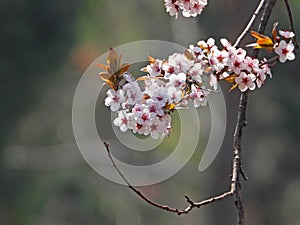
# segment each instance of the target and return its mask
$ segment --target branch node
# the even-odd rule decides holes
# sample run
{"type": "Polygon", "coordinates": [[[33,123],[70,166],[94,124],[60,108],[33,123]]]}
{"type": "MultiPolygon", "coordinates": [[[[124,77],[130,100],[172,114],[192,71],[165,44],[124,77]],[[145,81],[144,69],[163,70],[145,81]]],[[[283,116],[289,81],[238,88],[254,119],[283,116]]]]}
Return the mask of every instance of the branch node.
{"type": "MultiPolygon", "coordinates": [[[[194,202],[191,200],[189,196],[186,195],[184,196],[187,202],[193,207],[195,207],[196,206],[194,202]]],[[[199,205],[199,207],[200,207],[200,206],[199,205]]]]}
{"type": "Polygon", "coordinates": [[[241,164],[240,166],[240,172],[245,181],[249,180],[248,179],[248,178],[241,164]]]}
{"type": "Polygon", "coordinates": [[[110,152],[109,148],[109,144],[106,142],[104,142],[104,144],[108,153],[110,152]]]}

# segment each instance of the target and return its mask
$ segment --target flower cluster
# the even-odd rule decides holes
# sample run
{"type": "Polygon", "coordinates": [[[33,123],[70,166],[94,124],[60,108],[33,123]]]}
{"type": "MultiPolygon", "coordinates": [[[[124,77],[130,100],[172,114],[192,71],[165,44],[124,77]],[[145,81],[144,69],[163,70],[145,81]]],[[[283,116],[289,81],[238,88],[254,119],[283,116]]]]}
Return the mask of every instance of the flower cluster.
{"type": "MultiPolygon", "coordinates": [[[[188,73],[192,68],[196,71],[197,65],[194,67],[193,60],[188,59],[184,54],[175,53],[166,60],[161,60],[150,58],[150,64],[142,70],[147,72],[147,75],[135,80],[128,72],[124,74],[125,84],[116,90],[110,88],[107,92],[107,96],[105,100],[105,105],[110,107],[112,112],[117,112],[118,116],[114,120],[114,125],[119,126],[121,131],[131,130],[135,133],[146,135],[150,135],[155,139],[168,135],[171,129],[171,121],[170,112],[176,109],[187,105],[189,99],[194,102],[195,107],[205,106],[207,102],[206,98],[207,92],[198,85],[193,84],[187,85],[188,79],[193,79],[188,73]]],[[[201,80],[199,73],[195,72],[191,75],[201,80]]]]}
{"type": "Polygon", "coordinates": [[[165,113],[164,109],[167,101],[171,99],[172,91],[169,87],[169,92],[163,89],[167,87],[161,87],[156,91],[154,92],[148,89],[147,91],[150,95],[152,92],[152,96],[146,97],[146,89],[142,92],[137,81],[133,81],[126,84],[123,88],[116,91],[110,89],[107,94],[107,98],[105,100],[105,105],[110,107],[111,111],[116,112],[118,111],[118,115],[114,121],[114,125],[119,126],[121,131],[124,132],[130,129],[135,133],[147,135],[151,134],[154,139],[165,136],[169,133],[171,126],[171,119],[170,115],[165,113]]]}
{"type": "Polygon", "coordinates": [[[169,12],[170,16],[175,16],[177,19],[179,10],[181,10],[184,17],[195,17],[198,15],[200,15],[203,10],[206,6],[207,4],[207,0],[165,0],[165,3],[166,11],[169,12]]]}
{"type": "Polygon", "coordinates": [[[220,40],[223,47],[224,48],[220,49],[215,45],[215,41],[213,38],[209,38],[207,42],[203,41],[199,41],[197,47],[191,46],[189,50],[192,54],[193,59],[198,63],[200,63],[203,70],[201,74],[203,80],[203,76],[207,76],[209,79],[209,84],[211,89],[217,90],[217,81],[224,80],[233,84],[231,85],[230,91],[237,87],[242,91],[250,90],[254,90],[256,87],[260,88],[265,81],[267,77],[267,75],[272,76],[271,71],[268,63],[263,60],[259,62],[259,60],[246,55],[246,50],[232,46],[229,41],[224,38],[220,40]]]}
{"type": "Polygon", "coordinates": [[[229,90],[230,91],[238,87],[239,91],[254,90],[256,87],[261,88],[268,76],[272,77],[270,66],[278,59],[281,62],[295,59],[293,41],[294,33],[286,31],[278,31],[282,38],[274,36],[274,41],[268,37],[252,31],[252,35],[258,39],[256,43],[247,45],[256,48],[265,48],[270,52],[274,52],[278,55],[270,60],[253,58],[247,55],[246,50],[234,47],[228,40],[224,38],[220,40],[222,48],[218,48],[213,38],[210,38],[206,41],[200,40],[196,46],[192,45],[183,53],[174,53],[166,59],[156,59],[149,56],[149,63],[146,67],[141,69],[146,75],[136,79],[128,72],[129,64],[121,64],[121,57],[112,49],[110,49],[108,60],[109,66],[100,64],[99,66],[107,71],[100,73],[101,78],[110,86],[105,101],[105,105],[110,107],[111,111],[118,113],[113,123],[117,126],[124,132],[130,130],[134,133],[146,135],[151,135],[155,139],[167,136],[171,130],[171,120],[170,113],[177,109],[187,107],[189,102],[192,102],[195,107],[206,106],[208,94],[217,90],[219,81],[224,80],[233,84],[229,90]]]}

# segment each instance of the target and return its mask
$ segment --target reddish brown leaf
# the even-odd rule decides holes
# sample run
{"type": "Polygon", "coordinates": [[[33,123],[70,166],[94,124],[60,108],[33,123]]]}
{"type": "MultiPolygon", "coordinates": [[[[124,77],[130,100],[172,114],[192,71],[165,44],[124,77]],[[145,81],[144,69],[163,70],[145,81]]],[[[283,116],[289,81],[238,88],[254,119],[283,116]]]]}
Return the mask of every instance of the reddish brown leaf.
{"type": "Polygon", "coordinates": [[[106,70],[110,67],[109,66],[99,63],[98,63],[95,65],[105,70],[106,70]]]}
{"type": "Polygon", "coordinates": [[[235,89],[238,85],[238,83],[234,83],[228,91],[229,92],[230,92],[235,89]]]}
{"type": "Polygon", "coordinates": [[[235,74],[233,75],[231,75],[225,78],[224,79],[228,82],[232,83],[235,82],[235,78],[238,76],[235,74]]]}
{"type": "Polygon", "coordinates": [[[194,58],[191,52],[187,50],[185,50],[184,55],[190,60],[194,60],[194,58]]]}
{"type": "Polygon", "coordinates": [[[151,64],[155,62],[157,60],[151,56],[148,56],[149,63],[151,64]]]}
{"type": "Polygon", "coordinates": [[[100,72],[99,74],[102,79],[109,79],[112,75],[106,72],[100,72]]]}

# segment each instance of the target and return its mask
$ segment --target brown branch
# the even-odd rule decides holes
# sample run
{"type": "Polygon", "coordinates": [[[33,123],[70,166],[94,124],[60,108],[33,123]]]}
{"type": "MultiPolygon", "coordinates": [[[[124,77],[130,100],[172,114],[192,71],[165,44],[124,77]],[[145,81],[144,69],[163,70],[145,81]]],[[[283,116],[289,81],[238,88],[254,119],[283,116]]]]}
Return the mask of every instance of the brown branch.
{"type": "MultiPolygon", "coordinates": [[[[231,188],[230,191],[224,193],[214,197],[198,202],[194,202],[189,196],[185,195],[185,198],[188,204],[189,205],[185,208],[181,209],[170,207],[170,206],[158,203],[152,200],[146,196],[139,190],[133,186],[132,186],[128,180],[118,167],[115,162],[111,154],[108,143],[104,142],[108,155],[109,158],[113,166],[120,176],[122,180],[126,183],[128,187],[147,203],[157,208],[159,208],[169,212],[175,213],[179,215],[188,214],[191,210],[195,208],[199,208],[202,206],[207,205],[214,202],[219,201],[225,198],[234,194],[236,180],[237,176],[232,176],[231,184],[231,188]]],[[[235,174],[238,172],[234,172],[235,174]]],[[[236,170],[237,168],[233,169],[236,170]]]]}
{"type": "MultiPolygon", "coordinates": [[[[232,169],[230,186],[230,190],[214,197],[210,198],[204,200],[199,202],[194,202],[189,196],[185,196],[188,206],[182,209],[174,208],[167,205],[161,204],[156,202],[152,200],[146,196],[139,190],[130,184],[130,183],[125,176],[118,167],[115,162],[110,152],[109,144],[105,142],[106,149],[110,160],[113,166],[116,170],[122,179],[133,192],[134,192],[142,199],[147,203],[157,208],[180,215],[189,213],[192,209],[200,207],[218,201],[222,200],[230,196],[234,196],[234,201],[237,211],[237,225],[244,225],[244,209],[241,192],[241,187],[240,176],[242,176],[247,180],[245,173],[242,168],[241,157],[241,144],[243,129],[246,125],[246,110],[249,92],[247,91],[241,93],[239,105],[238,109],[237,120],[235,130],[233,137],[233,152],[232,169]]],[[[265,29],[269,19],[270,15],[277,0],[261,0],[258,6],[249,22],[241,34],[237,39],[234,45],[235,47],[238,46],[241,41],[249,31],[258,15],[264,6],[264,11],[259,24],[258,32],[262,33],[265,29]]],[[[256,57],[258,53],[256,50],[254,54],[256,57]]]]}
{"type": "Polygon", "coordinates": [[[244,210],[243,203],[241,195],[241,190],[240,175],[244,173],[242,171],[241,168],[242,168],[241,161],[241,143],[243,127],[246,126],[246,110],[248,98],[248,91],[244,92],[241,93],[241,94],[238,113],[237,118],[236,128],[235,129],[233,141],[233,171],[236,172],[231,175],[236,177],[235,178],[235,182],[236,181],[233,185],[235,185],[234,190],[234,200],[236,208],[238,212],[237,223],[239,225],[243,225],[244,223],[244,210]]]}
{"type": "MultiPolygon", "coordinates": [[[[235,185],[234,190],[234,200],[237,211],[237,225],[244,225],[245,216],[244,215],[244,208],[242,199],[241,190],[240,175],[244,176],[244,171],[242,170],[241,157],[241,144],[243,129],[247,125],[246,118],[246,111],[248,99],[249,91],[241,93],[239,104],[237,119],[233,140],[233,172],[232,177],[233,175],[235,181],[233,185],[235,185]]],[[[264,4],[264,1],[262,0],[259,5],[258,10],[264,5],[264,10],[263,14],[260,21],[258,32],[263,33],[265,29],[273,9],[277,0],[269,0],[264,4]]],[[[241,34],[246,33],[245,31],[251,27],[250,22],[252,25],[251,19],[249,23],[241,34]]],[[[236,40],[235,46],[237,46],[242,36],[242,35],[236,40]]],[[[255,51],[254,55],[257,57],[259,51],[255,51]]]]}
{"type": "Polygon", "coordinates": [[[132,191],[133,191],[146,202],[155,207],[166,210],[166,211],[180,213],[179,211],[184,211],[173,208],[169,207],[170,206],[163,205],[152,200],[148,198],[140,191],[130,184],[130,183],[125,176],[118,167],[115,162],[111,154],[108,143],[104,142],[108,155],[109,158],[113,166],[122,179],[132,191]]]}
{"type": "Polygon", "coordinates": [[[253,24],[255,21],[255,20],[261,11],[262,7],[265,5],[265,1],[267,0],[261,0],[259,4],[256,9],[251,18],[246,26],[243,31],[237,39],[233,46],[236,47],[239,45],[242,40],[246,35],[249,31],[253,25],[253,24]]]}
{"type": "Polygon", "coordinates": [[[239,195],[235,192],[239,191],[239,175],[241,166],[240,161],[239,151],[236,149],[232,167],[232,176],[231,181],[230,190],[214,197],[209,198],[198,202],[194,202],[189,196],[185,196],[188,206],[182,209],[171,207],[170,206],[158,203],[152,200],[146,196],[139,190],[130,184],[128,180],[118,167],[115,162],[111,154],[108,143],[104,142],[109,158],[113,166],[121,178],[133,192],[134,192],[147,203],[157,208],[159,208],[169,212],[175,213],[179,215],[188,214],[192,209],[207,205],[212,203],[218,201],[225,199],[226,197],[234,195],[236,200],[235,201],[238,205],[240,201],[239,195]]]}
{"type": "Polygon", "coordinates": [[[284,0],[284,1],[287,11],[290,24],[290,28],[293,33],[295,34],[295,38],[294,36],[293,40],[295,44],[296,49],[299,48],[299,44],[297,40],[296,33],[294,27],[293,17],[291,8],[290,7],[289,1],[288,0],[284,0]]]}
{"type": "Polygon", "coordinates": [[[277,60],[279,59],[279,55],[278,55],[276,56],[275,56],[267,60],[266,60],[259,64],[259,66],[264,66],[262,65],[268,64],[269,68],[270,67],[276,64],[277,60]]]}

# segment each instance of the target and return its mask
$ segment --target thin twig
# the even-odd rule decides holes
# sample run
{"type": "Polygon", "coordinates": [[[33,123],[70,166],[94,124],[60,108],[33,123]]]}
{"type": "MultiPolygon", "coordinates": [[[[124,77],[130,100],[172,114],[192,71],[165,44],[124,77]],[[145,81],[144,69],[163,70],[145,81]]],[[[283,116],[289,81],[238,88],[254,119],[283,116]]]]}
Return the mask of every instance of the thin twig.
{"type": "Polygon", "coordinates": [[[240,172],[244,179],[245,180],[246,180],[247,182],[248,178],[243,168],[242,164],[241,162],[240,168],[240,172]]]}
{"type": "MultiPolygon", "coordinates": [[[[128,180],[118,167],[115,162],[111,154],[108,143],[104,142],[108,155],[109,158],[113,166],[122,179],[133,192],[134,192],[146,202],[151,205],[157,208],[159,208],[165,210],[169,212],[175,213],[179,215],[187,214],[194,208],[200,208],[200,207],[223,199],[231,195],[233,195],[234,191],[233,189],[234,185],[231,185],[232,187],[230,191],[224,193],[214,197],[204,200],[200,202],[196,202],[192,201],[190,197],[186,195],[185,197],[188,204],[189,205],[185,208],[181,209],[170,207],[170,206],[158,203],[150,199],[146,196],[139,190],[132,186],[128,180]]],[[[232,183],[235,183],[234,179],[232,179],[232,183]]]]}
{"type": "MultiPolygon", "coordinates": [[[[270,17],[272,11],[277,1],[278,0],[268,0],[265,5],[262,17],[261,18],[258,28],[258,32],[260,33],[264,33],[265,30],[270,17]]],[[[256,51],[256,55],[258,52],[259,51],[256,51]]]]}
{"type": "Polygon", "coordinates": [[[278,55],[276,56],[275,56],[271,58],[260,63],[259,66],[264,66],[262,65],[268,64],[269,67],[273,66],[277,61],[279,59],[279,55],[278,55]]]}
{"type": "Polygon", "coordinates": [[[290,24],[291,31],[295,34],[294,39],[293,37],[296,49],[299,47],[299,44],[297,40],[296,33],[294,27],[293,17],[291,8],[290,7],[289,1],[288,0],[284,0],[284,1],[287,11],[290,24]]]}
{"type": "Polygon", "coordinates": [[[291,31],[293,31],[295,33],[293,18],[292,13],[289,2],[288,0],[284,0],[285,5],[287,9],[289,19],[291,31]]]}
{"type": "MultiPolygon", "coordinates": [[[[236,182],[234,182],[235,187],[233,195],[234,195],[234,200],[237,211],[237,225],[244,225],[245,223],[244,209],[241,192],[241,185],[239,177],[241,175],[245,177],[245,174],[242,169],[241,158],[241,144],[243,129],[246,125],[246,111],[248,99],[249,92],[248,90],[241,93],[238,111],[236,126],[233,139],[233,172],[232,177],[233,176],[236,182]]],[[[266,3],[262,0],[259,5],[258,12],[264,5],[264,11],[259,24],[258,32],[263,33],[265,29],[273,9],[277,0],[268,0],[266,3]]],[[[251,27],[252,21],[251,19],[249,23],[246,27],[242,34],[251,27]]],[[[237,46],[242,36],[244,35],[240,35],[235,44],[237,46]]],[[[258,51],[254,52],[256,58],[258,54],[258,51]]]]}
{"type": "Polygon", "coordinates": [[[258,6],[253,14],[253,15],[246,26],[243,31],[237,39],[233,46],[236,47],[239,45],[242,40],[246,35],[249,31],[255,21],[256,18],[259,14],[261,10],[265,3],[265,0],[261,0],[258,6]]]}
{"type": "Polygon", "coordinates": [[[109,158],[113,166],[118,173],[122,179],[127,185],[131,190],[132,190],[145,201],[150,204],[158,208],[159,208],[172,212],[176,212],[179,210],[160,204],[155,202],[145,196],[142,192],[138,190],[133,186],[130,183],[125,176],[118,167],[115,162],[110,152],[109,145],[108,143],[104,142],[108,155],[109,158]]]}

